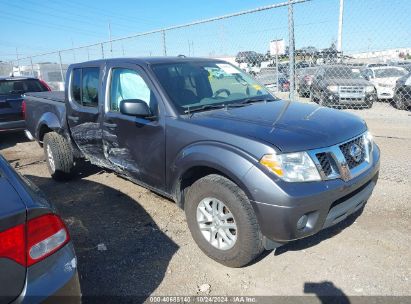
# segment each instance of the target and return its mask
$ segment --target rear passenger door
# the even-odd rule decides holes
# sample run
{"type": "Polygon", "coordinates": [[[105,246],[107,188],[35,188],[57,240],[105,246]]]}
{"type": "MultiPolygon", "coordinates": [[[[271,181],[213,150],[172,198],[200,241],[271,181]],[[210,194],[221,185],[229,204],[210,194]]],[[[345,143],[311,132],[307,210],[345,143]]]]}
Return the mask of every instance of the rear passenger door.
{"type": "Polygon", "coordinates": [[[103,124],[103,144],[106,158],[118,171],[136,181],[160,190],[164,190],[165,184],[165,124],[159,95],[147,74],[141,67],[133,64],[116,65],[114,62],[112,66],[107,66],[108,72],[108,78],[106,82],[106,97],[105,114],[103,124]],[[121,100],[139,99],[146,102],[153,117],[147,118],[125,115],[120,112],[120,106],[121,100]]]}
{"type": "Polygon", "coordinates": [[[81,67],[72,69],[70,77],[67,108],[67,120],[71,131],[71,135],[78,147],[87,159],[89,159],[92,163],[102,165],[100,160],[104,160],[104,156],[102,148],[102,132],[100,122],[100,112],[99,107],[101,96],[101,70],[100,66],[92,66],[88,67],[81,67]]]}

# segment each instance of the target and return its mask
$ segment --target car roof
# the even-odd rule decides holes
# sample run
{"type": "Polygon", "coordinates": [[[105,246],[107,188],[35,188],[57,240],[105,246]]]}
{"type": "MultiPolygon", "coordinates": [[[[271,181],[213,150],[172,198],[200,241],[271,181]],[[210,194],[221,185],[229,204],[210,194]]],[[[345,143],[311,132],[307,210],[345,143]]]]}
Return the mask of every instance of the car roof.
{"type": "Polygon", "coordinates": [[[24,76],[0,76],[0,80],[33,80],[33,79],[37,80],[38,79],[34,77],[24,76]]]}
{"type": "Polygon", "coordinates": [[[405,70],[405,68],[401,66],[395,66],[391,65],[389,66],[385,66],[371,67],[368,69],[374,70],[378,70],[382,69],[393,68],[403,70],[405,70]]]}
{"type": "Polygon", "coordinates": [[[206,61],[213,62],[227,62],[219,59],[211,58],[194,57],[176,56],[162,56],[160,57],[146,57],[118,58],[114,58],[104,59],[73,64],[73,66],[83,66],[89,64],[102,64],[107,62],[112,63],[130,63],[147,65],[156,64],[178,63],[191,62],[202,62],[206,61]]]}

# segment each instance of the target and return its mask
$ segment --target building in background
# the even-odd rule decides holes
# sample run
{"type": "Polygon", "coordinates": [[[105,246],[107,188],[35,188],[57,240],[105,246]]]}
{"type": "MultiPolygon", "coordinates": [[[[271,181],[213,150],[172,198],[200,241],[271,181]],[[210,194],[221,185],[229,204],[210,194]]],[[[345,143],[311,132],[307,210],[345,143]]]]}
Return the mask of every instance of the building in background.
{"type": "Polygon", "coordinates": [[[386,62],[396,61],[400,61],[405,59],[411,55],[411,48],[397,48],[395,49],[389,49],[385,50],[375,51],[356,53],[350,54],[349,56],[358,61],[369,63],[386,62]]]}
{"type": "Polygon", "coordinates": [[[12,70],[12,65],[9,63],[4,62],[0,62],[0,76],[9,76],[11,74],[13,69],[12,70]]]}
{"type": "MultiPolygon", "coordinates": [[[[18,67],[13,67],[13,76],[20,76],[35,77],[40,79],[46,82],[52,89],[57,91],[64,90],[64,79],[62,78],[62,74],[60,64],[56,63],[44,62],[46,63],[39,63],[31,65],[21,65],[18,67]]],[[[67,64],[63,64],[62,67],[63,73],[63,77],[65,77],[68,66],[67,64]]]]}

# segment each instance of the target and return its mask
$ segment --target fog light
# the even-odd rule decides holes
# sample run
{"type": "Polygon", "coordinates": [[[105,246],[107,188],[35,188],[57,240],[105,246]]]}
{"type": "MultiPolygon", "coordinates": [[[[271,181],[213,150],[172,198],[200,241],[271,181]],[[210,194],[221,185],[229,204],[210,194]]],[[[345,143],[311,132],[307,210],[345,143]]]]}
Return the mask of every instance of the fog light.
{"type": "Polygon", "coordinates": [[[304,215],[298,220],[297,225],[297,229],[300,230],[304,229],[306,227],[308,220],[308,216],[306,215],[304,215]]]}

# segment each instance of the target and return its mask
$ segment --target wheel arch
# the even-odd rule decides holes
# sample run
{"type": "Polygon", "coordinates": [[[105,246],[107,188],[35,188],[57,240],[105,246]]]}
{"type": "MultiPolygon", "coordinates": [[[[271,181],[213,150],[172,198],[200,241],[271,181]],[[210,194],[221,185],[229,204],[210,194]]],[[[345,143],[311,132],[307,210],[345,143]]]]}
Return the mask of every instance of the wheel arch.
{"type": "Polygon", "coordinates": [[[244,152],[233,147],[223,144],[210,144],[198,144],[185,149],[176,160],[171,167],[175,169],[171,175],[173,197],[180,208],[184,209],[184,200],[185,192],[194,182],[203,177],[212,174],[218,174],[230,180],[243,190],[248,198],[252,200],[251,192],[242,181],[243,176],[254,166],[252,157],[244,152]]]}

